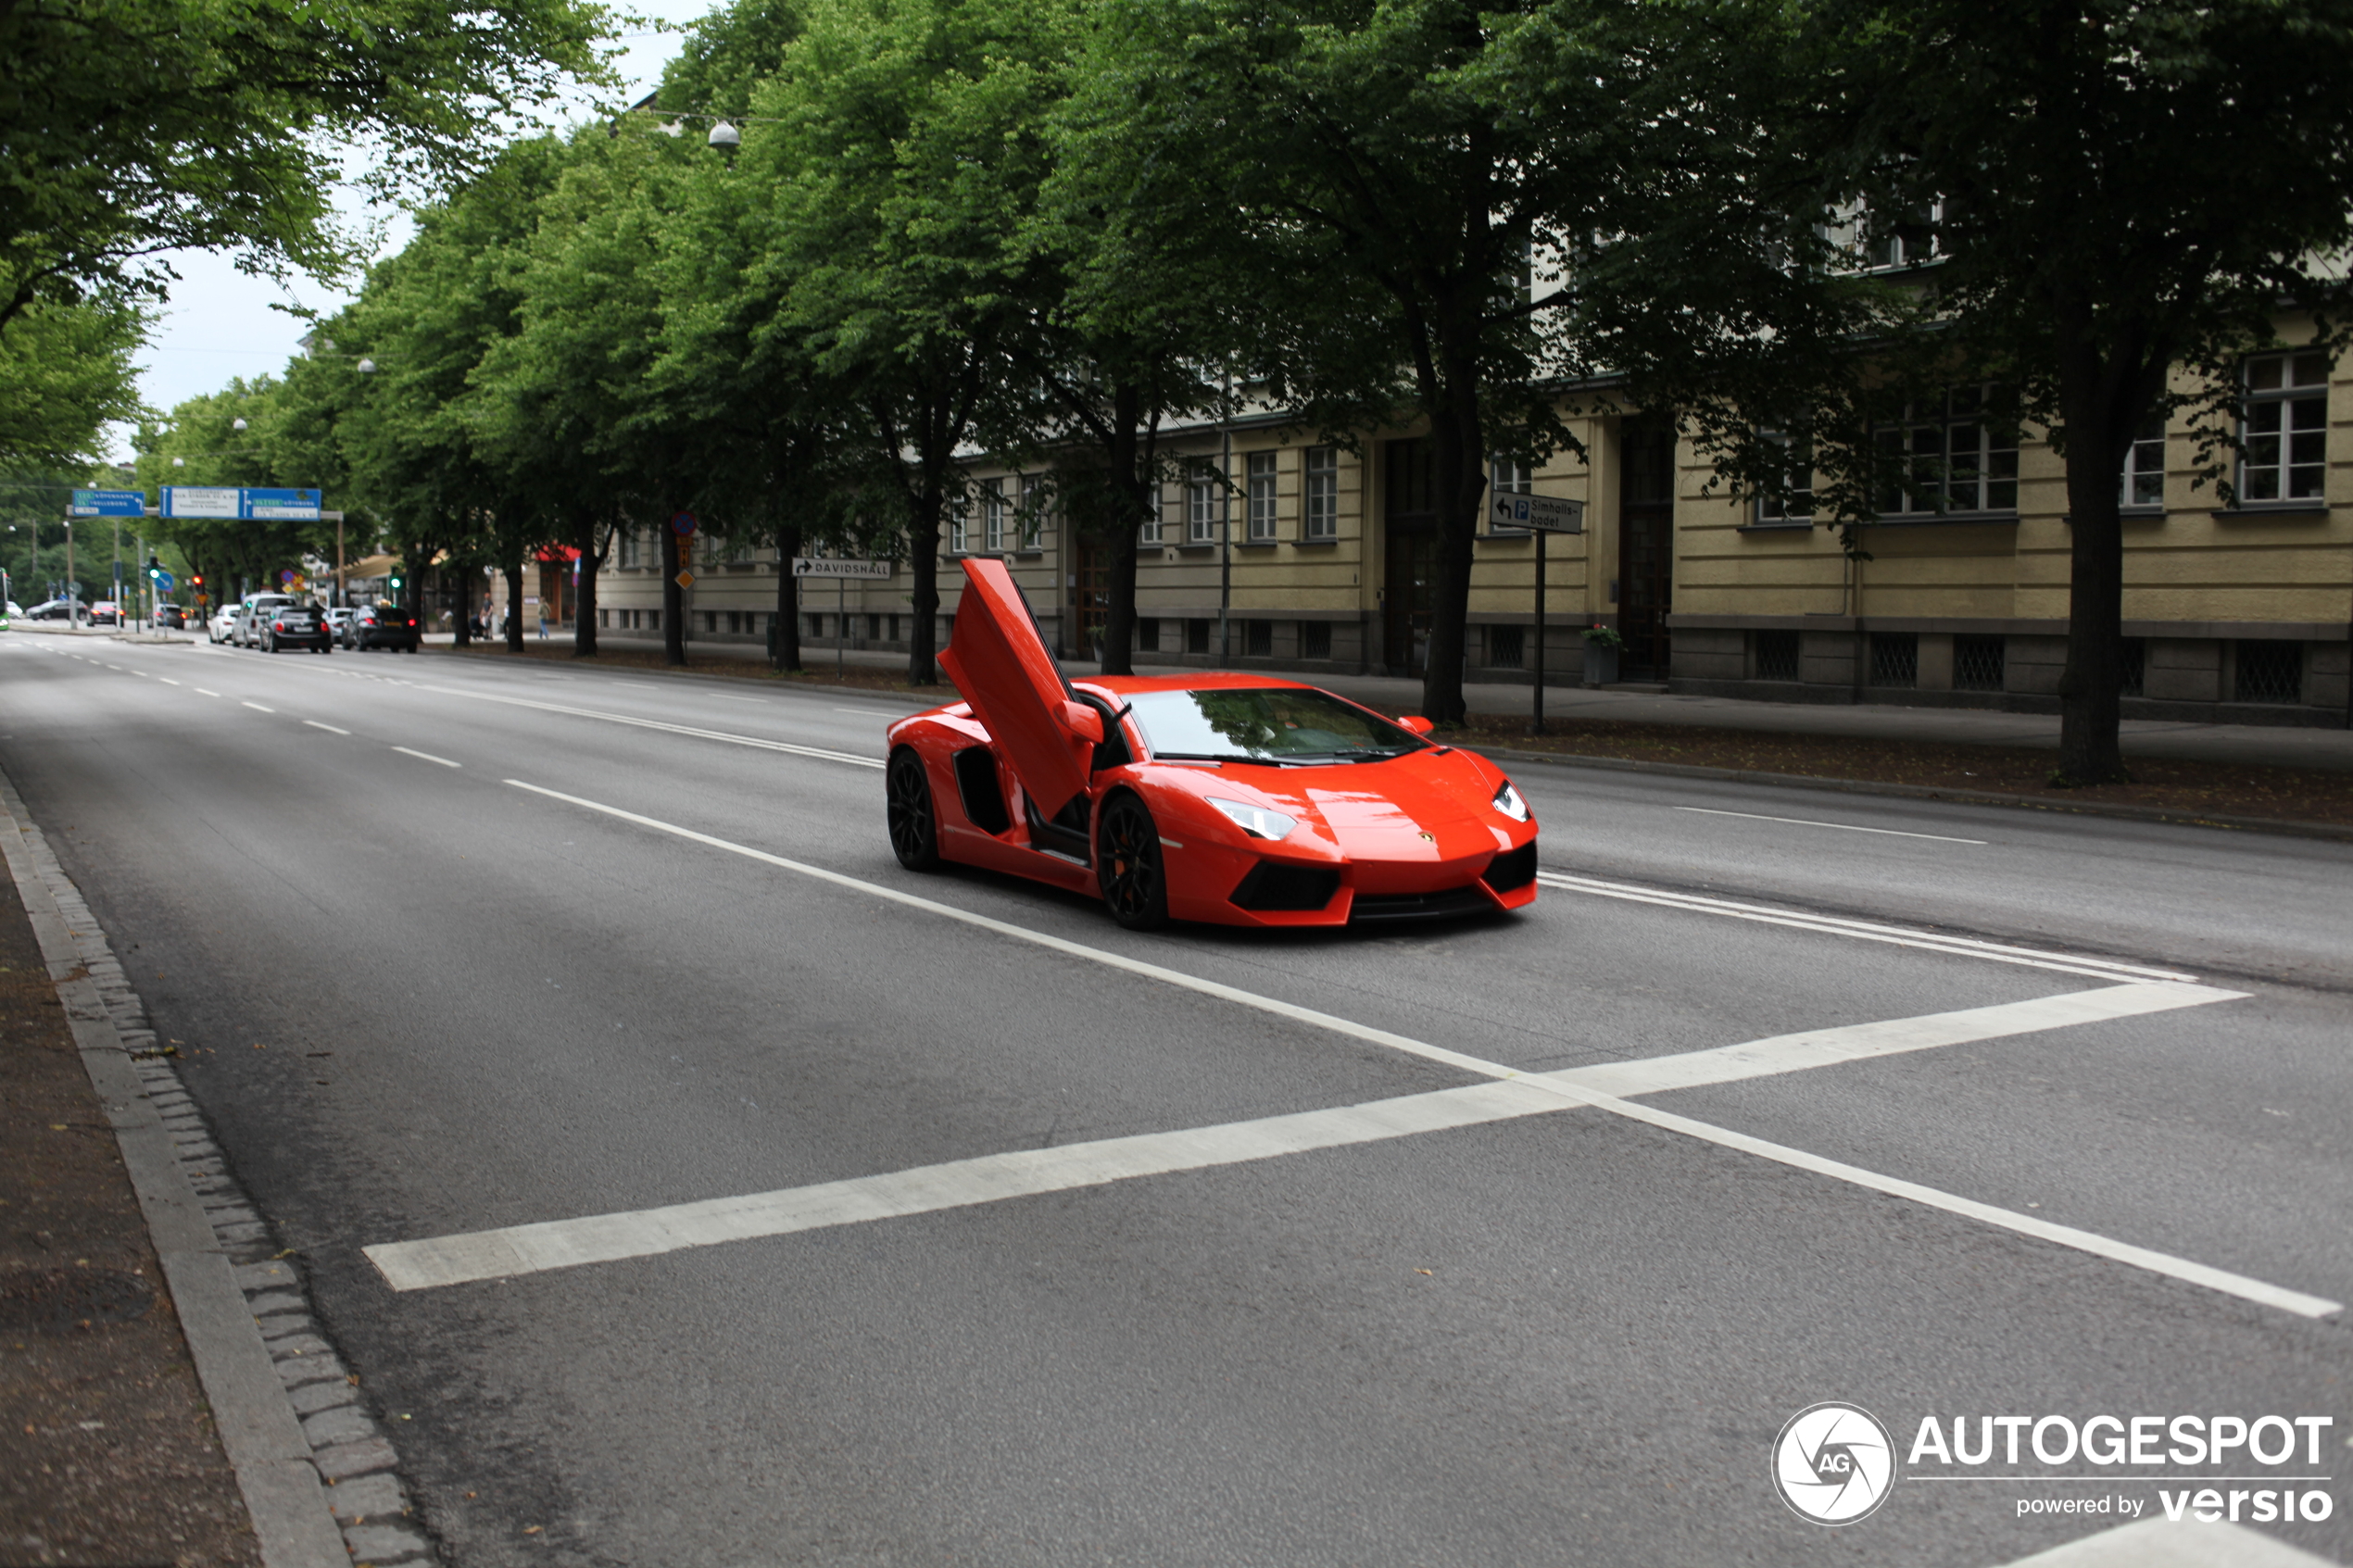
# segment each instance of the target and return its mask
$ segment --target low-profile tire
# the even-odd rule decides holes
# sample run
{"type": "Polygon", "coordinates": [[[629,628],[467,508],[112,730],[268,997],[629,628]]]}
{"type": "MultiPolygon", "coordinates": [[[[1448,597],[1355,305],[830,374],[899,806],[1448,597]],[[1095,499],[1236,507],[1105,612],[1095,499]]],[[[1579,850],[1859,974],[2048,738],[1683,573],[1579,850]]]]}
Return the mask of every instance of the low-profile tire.
{"type": "Polygon", "coordinates": [[[900,864],[912,872],[930,872],[939,869],[938,825],[927,768],[917,752],[904,746],[892,753],[887,768],[887,822],[892,848],[900,864]]]}
{"type": "Polygon", "coordinates": [[[1096,852],[1099,884],[1105,905],[1117,922],[1129,930],[1153,930],[1168,922],[1165,860],[1155,822],[1143,801],[1132,794],[1120,794],[1103,807],[1097,833],[1096,852]]]}

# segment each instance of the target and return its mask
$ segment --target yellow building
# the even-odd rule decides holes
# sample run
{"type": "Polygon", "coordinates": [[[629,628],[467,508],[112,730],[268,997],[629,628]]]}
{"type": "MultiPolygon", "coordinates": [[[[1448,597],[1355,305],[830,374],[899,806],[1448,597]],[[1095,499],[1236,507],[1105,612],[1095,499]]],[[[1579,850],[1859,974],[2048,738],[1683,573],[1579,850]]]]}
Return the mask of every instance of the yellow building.
{"type": "MultiPolygon", "coordinates": [[[[2061,466],[2045,442],[2003,443],[1965,388],[1909,412],[1910,435],[1946,454],[1936,493],[1894,494],[1861,534],[1869,560],[1849,560],[1832,531],[1730,495],[1664,419],[1615,415],[1571,421],[1585,448],[1528,474],[1497,464],[1495,485],[1585,501],[1587,532],[1548,541],[1544,668],[1565,684],[1584,675],[1584,628],[1610,625],[1624,638],[1618,680],[1681,692],[1830,703],[1878,701],[2055,711],[2066,638],[2069,538],[2061,466]]],[[[2127,716],[2281,722],[2346,723],[2353,592],[2353,402],[2345,369],[2291,350],[2247,360],[2245,413],[2251,443],[2233,508],[2192,481],[2196,459],[2185,430],[2146,433],[2120,475],[2126,519],[2127,716]]],[[[1412,428],[1366,435],[1356,451],[1312,443],[1268,412],[1164,434],[1172,471],[1139,544],[1137,659],[1151,664],[1418,674],[1427,649],[1433,515],[1428,444],[1412,428]]],[[[1103,572],[1101,547],[1064,525],[1025,476],[976,467],[976,491],[946,532],[939,573],[944,642],[967,553],[1007,558],[1058,652],[1083,662],[1097,656],[1103,572]]],[[[1533,540],[1488,532],[1476,547],[1466,661],[1469,680],[1527,682],[1534,652],[1533,540]]],[[[740,551],[698,545],[686,632],[696,641],[763,642],[775,600],[774,552],[740,551]]],[[[804,583],[803,650],[905,648],[912,582],[903,563],[887,581],[804,583]]],[[[620,547],[601,587],[607,636],[659,635],[659,557],[650,536],[620,547]]]]}

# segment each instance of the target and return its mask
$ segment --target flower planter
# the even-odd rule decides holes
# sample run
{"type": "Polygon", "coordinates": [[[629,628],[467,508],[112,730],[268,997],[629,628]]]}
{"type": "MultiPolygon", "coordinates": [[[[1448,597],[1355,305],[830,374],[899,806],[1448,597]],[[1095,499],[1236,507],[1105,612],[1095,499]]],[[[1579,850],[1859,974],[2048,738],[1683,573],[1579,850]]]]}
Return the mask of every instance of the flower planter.
{"type": "Polygon", "coordinates": [[[1589,687],[1617,683],[1618,677],[1620,648],[1588,639],[1584,645],[1582,684],[1589,687]]]}

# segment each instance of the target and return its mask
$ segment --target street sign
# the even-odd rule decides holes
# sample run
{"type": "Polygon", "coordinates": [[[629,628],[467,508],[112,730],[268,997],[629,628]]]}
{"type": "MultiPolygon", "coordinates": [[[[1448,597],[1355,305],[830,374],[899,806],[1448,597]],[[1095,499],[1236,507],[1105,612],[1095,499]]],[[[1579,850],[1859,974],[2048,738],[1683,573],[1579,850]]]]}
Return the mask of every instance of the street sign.
{"type": "Polygon", "coordinates": [[[163,486],[160,513],[165,518],[237,519],[242,516],[242,491],[233,487],[163,486]]]}
{"type": "Polygon", "coordinates": [[[676,576],[674,580],[679,587],[683,589],[691,588],[696,580],[690,571],[682,570],[676,576]]]}
{"type": "Polygon", "coordinates": [[[674,514],[670,521],[670,525],[674,532],[682,537],[689,536],[695,532],[698,524],[695,514],[687,510],[680,510],[674,514]]]}
{"type": "Polygon", "coordinates": [[[296,580],[296,573],[290,570],[282,570],[281,576],[282,585],[291,587],[296,580]]]}
{"type": "Polygon", "coordinates": [[[276,521],[318,521],[321,517],[321,492],[316,489],[246,488],[240,491],[242,516],[249,520],[276,521]]]}
{"type": "Polygon", "coordinates": [[[829,578],[886,580],[893,576],[893,566],[889,561],[795,558],[792,563],[793,575],[797,578],[829,578]]]}
{"type": "Polygon", "coordinates": [[[75,517],[120,516],[142,517],[145,511],[145,498],[144,490],[74,489],[69,514],[75,517]]]}
{"type": "Polygon", "coordinates": [[[1584,505],[1582,501],[1529,495],[1497,494],[1491,498],[1490,530],[1528,530],[1553,533],[1582,533],[1584,505]]]}
{"type": "Polygon", "coordinates": [[[169,594],[176,588],[176,578],[174,574],[166,571],[158,570],[152,574],[155,583],[159,592],[169,594]]]}

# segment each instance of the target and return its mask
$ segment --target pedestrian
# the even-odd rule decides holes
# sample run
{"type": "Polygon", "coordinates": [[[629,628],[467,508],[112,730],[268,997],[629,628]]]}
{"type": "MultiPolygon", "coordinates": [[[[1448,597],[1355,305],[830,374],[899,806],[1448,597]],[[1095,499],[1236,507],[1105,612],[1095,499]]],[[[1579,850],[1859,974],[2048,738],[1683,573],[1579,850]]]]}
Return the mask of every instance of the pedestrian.
{"type": "Polygon", "coordinates": [[[538,638],[543,641],[547,639],[547,626],[546,607],[543,603],[538,608],[538,638]]]}

